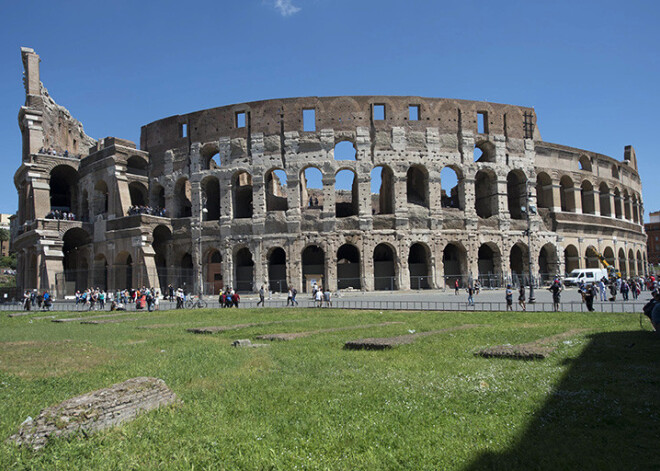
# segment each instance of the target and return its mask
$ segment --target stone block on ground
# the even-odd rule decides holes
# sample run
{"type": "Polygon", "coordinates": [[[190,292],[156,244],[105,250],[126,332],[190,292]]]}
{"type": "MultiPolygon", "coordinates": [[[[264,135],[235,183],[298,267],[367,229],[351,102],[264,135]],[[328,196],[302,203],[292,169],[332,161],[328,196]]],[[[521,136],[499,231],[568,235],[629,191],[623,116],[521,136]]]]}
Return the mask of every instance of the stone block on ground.
{"type": "Polygon", "coordinates": [[[121,322],[138,320],[138,318],[123,318],[121,319],[104,319],[90,320],[86,320],[79,322],[82,324],[91,324],[95,325],[102,324],[121,323],[121,322]]]}
{"type": "Polygon", "coordinates": [[[349,341],[345,343],[344,348],[351,350],[381,350],[393,348],[398,346],[412,343],[419,338],[422,337],[444,333],[460,330],[475,328],[481,325],[466,324],[464,325],[437,330],[417,333],[413,333],[394,337],[384,338],[368,338],[349,341]]]}
{"type": "Polygon", "coordinates": [[[141,413],[163,406],[178,402],[176,395],[169,389],[162,379],[148,377],[138,377],[67,400],[57,405],[43,409],[36,419],[28,418],[21,426],[17,434],[10,437],[8,441],[38,449],[46,445],[51,437],[67,436],[82,430],[85,435],[112,427],[134,419],[141,413]]]}
{"type": "Polygon", "coordinates": [[[288,341],[313,335],[323,333],[329,333],[350,330],[387,326],[391,325],[402,324],[402,322],[382,322],[384,323],[352,326],[333,328],[323,329],[312,331],[288,333],[281,333],[260,335],[255,338],[262,340],[279,341],[288,341]]]}
{"type": "Polygon", "coordinates": [[[254,344],[248,339],[238,339],[231,343],[233,347],[243,347],[252,348],[267,347],[270,345],[268,344],[254,344]]]}
{"type": "Polygon", "coordinates": [[[539,339],[535,341],[522,344],[512,345],[499,345],[480,350],[474,354],[485,358],[505,358],[531,360],[538,359],[545,359],[557,349],[551,344],[573,336],[588,330],[589,329],[574,329],[569,331],[552,336],[539,339]]]}

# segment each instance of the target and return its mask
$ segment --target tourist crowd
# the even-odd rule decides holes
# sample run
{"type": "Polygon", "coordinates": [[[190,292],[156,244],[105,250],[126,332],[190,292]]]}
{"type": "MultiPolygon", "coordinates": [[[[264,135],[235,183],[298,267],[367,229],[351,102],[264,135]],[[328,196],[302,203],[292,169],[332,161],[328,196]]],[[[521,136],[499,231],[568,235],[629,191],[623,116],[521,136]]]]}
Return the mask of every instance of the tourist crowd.
{"type": "Polygon", "coordinates": [[[44,217],[47,219],[68,220],[73,221],[77,220],[75,213],[68,211],[52,210],[44,217]]]}
{"type": "Polygon", "coordinates": [[[70,154],[68,150],[66,150],[63,152],[58,151],[51,147],[47,148],[42,147],[39,151],[39,154],[48,155],[58,156],[63,157],[69,157],[82,158],[81,154],[74,155],[70,154]]]}
{"type": "Polygon", "coordinates": [[[128,210],[128,215],[146,214],[150,215],[163,217],[167,217],[167,209],[159,207],[155,208],[148,206],[130,206],[128,210]]]}

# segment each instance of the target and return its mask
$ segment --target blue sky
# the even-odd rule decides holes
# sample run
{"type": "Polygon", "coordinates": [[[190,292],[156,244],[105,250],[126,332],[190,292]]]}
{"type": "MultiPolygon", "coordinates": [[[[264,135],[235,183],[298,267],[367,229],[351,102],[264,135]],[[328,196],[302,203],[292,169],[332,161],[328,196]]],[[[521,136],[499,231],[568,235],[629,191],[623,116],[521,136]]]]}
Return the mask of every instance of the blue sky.
{"type": "Polygon", "coordinates": [[[73,113],[91,137],[115,136],[139,141],[140,126],[159,118],[232,103],[280,97],[316,95],[412,95],[483,100],[535,107],[543,140],[593,150],[621,160],[625,144],[636,148],[644,189],[645,212],[660,210],[660,186],[655,183],[660,164],[653,147],[659,127],[660,93],[660,2],[648,1],[426,1],[360,0],[118,1],[0,2],[0,158],[6,170],[0,178],[0,212],[15,213],[17,199],[12,177],[21,160],[21,142],[16,113],[24,101],[20,46],[33,47],[41,57],[41,78],[55,100],[73,113]]]}

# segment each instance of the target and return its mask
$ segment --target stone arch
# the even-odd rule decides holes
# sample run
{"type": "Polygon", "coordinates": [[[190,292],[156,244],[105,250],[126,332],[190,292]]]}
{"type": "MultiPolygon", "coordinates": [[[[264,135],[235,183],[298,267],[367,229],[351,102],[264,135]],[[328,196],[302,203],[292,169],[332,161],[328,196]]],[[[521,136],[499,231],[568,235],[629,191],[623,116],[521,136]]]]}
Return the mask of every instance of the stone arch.
{"type": "Polygon", "coordinates": [[[633,249],[631,247],[628,252],[628,263],[630,277],[636,274],[636,268],[635,257],[633,249]]]}
{"type": "Polygon", "coordinates": [[[311,244],[303,249],[301,256],[303,281],[303,292],[310,292],[313,281],[316,282],[319,286],[323,286],[326,281],[325,278],[325,251],[318,245],[311,244]]]}
{"type": "Polygon", "coordinates": [[[583,171],[586,171],[591,172],[592,170],[592,163],[590,158],[586,155],[582,154],[579,158],[578,165],[579,163],[579,169],[583,171]]]}
{"type": "Polygon", "coordinates": [[[179,218],[192,217],[191,187],[190,181],[185,177],[178,179],[175,185],[174,198],[175,196],[175,217],[179,218]]]}
{"type": "Polygon", "coordinates": [[[485,163],[496,163],[496,150],[495,146],[492,142],[486,141],[479,141],[475,144],[474,153],[474,162],[485,163]]]}
{"type": "Polygon", "coordinates": [[[301,209],[306,210],[320,210],[323,206],[323,173],[317,166],[307,166],[300,171],[300,183],[301,209]]]}
{"type": "Polygon", "coordinates": [[[560,275],[559,259],[556,246],[551,243],[546,243],[539,252],[538,262],[540,277],[543,282],[548,282],[553,280],[555,276],[560,275]]]}
{"type": "Polygon", "coordinates": [[[342,161],[346,160],[353,161],[357,160],[357,150],[355,144],[351,140],[345,139],[338,140],[334,146],[333,155],[334,160],[338,161],[342,161]]]}
{"type": "Polygon", "coordinates": [[[62,239],[63,243],[62,247],[63,259],[64,282],[65,282],[64,292],[68,294],[73,294],[77,290],[82,290],[86,289],[89,282],[88,277],[89,264],[87,259],[86,248],[92,241],[90,234],[82,228],[71,228],[64,233],[62,239]]]}
{"type": "Polygon", "coordinates": [[[518,242],[512,246],[510,252],[510,270],[512,281],[517,284],[522,283],[528,283],[529,263],[529,259],[528,246],[522,242],[518,242]]]}
{"type": "Polygon", "coordinates": [[[266,187],[266,211],[288,211],[287,186],[287,176],[285,171],[280,168],[273,168],[267,172],[264,179],[266,187]]]}
{"type": "Polygon", "coordinates": [[[613,191],[614,197],[614,211],[615,217],[620,220],[623,216],[622,205],[622,198],[619,190],[616,186],[613,191]]]}
{"type": "Polygon", "coordinates": [[[224,289],[222,266],[222,253],[216,248],[209,249],[205,258],[206,260],[206,270],[205,277],[206,281],[205,292],[209,292],[209,287],[212,295],[218,294],[224,289]]]}
{"type": "Polygon", "coordinates": [[[537,176],[536,181],[536,198],[538,208],[546,208],[551,209],[554,207],[553,194],[553,187],[552,180],[548,174],[544,172],[540,172],[537,176]]]}
{"type": "Polygon", "coordinates": [[[573,245],[568,245],[564,250],[565,272],[568,274],[574,270],[579,268],[579,254],[577,248],[573,245]]]}
{"type": "Polygon", "coordinates": [[[397,277],[396,249],[387,243],[380,243],[375,248],[373,253],[374,275],[374,290],[394,290],[398,289],[397,277]]]}
{"type": "Polygon", "coordinates": [[[513,219],[523,219],[525,215],[522,208],[526,209],[527,201],[527,178],[524,172],[518,168],[509,172],[507,176],[507,199],[510,217],[513,219]]]}
{"type": "Polygon", "coordinates": [[[627,261],[625,252],[623,248],[619,248],[618,257],[618,261],[619,271],[620,271],[623,278],[627,278],[628,276],[628,272],[627,261]]]}
{"type": "Polygon", "coordinates": [[[432,258],[430,249],[427,244],[420,242],[415,242],[410,247],[408,257],[408,265],[411,289],[430,289],[431,287],[430,279],[431,273],[431,268],[430,264],[432,258]]]}
{"type": "Polygon", "coordinates": [[[560,179],[561,210],[564,212],[575,212],[576,208],[575,199],[575,193],[573,180],[569,176],[565,175],[560,179]]]}
{"type": "Polygon", "coordinates": [[[610,247],[606,247],[603,252],[603,256],[607,262],[607,263],[613,267],[616,267],[616,262],[614,252],[612,248],[610,247]]]}
{"type": "Polygon", "coordinates": [[[150,206],[157,209],[164,209],[166,205],[165,196],[165,189],[160,183],[153,181],[155,182],[151,182],[150,195],[150,206]]]}
{"type": "Polygon", "coordinates": [[[131,206],[146,206],[148,203],[148,192],[146,187],[143,183],[134,181],[128,184],[129,190],[130,200],[131,206]]]}
{"type": "Polygon", "coordinates": [[[216,221],[220,219],[220,186],[218,178],[214,176],[208,176],[203,179],[201,183],[202,193],[202,202],[206,210],[203,217],[207,221],[216,221]]]}
{"type": "Polygon", "coordinates": [[[217,169],[221,167],[221,162],[219,152],[219,148],[217,143],[208,143],[203,145],[200,152],[201,161],[202,169],[209,170],[213,170],[217,169]]]}
{"type": "Polygon", "coordinates": [[[75,169],[68,165],[57,165],[51,170],[49,183],[50,195],[50,202],[51,210],[56,210],[70,212],[77,207],[77,203],[78,173],[75,169]]]}
{"type": "Polygon", "coordinates": [[[585,214],[595,214],[595,206],[594,189],[592,184],[589,180],[584,180],[581,185],[580,192],[582,211],[585,214]]]}
{"type": "Polygon", "coordinates": [[[422,165],[416,164],[409,167],[406,177],[406,191],[408,204],[416,205],[428,208],[429,206],[429,175],[427,169],[422,165]]]}
{"type": "Polygon", "coordinates": [[[357,175],[354,170],[345,168],[339,170],[335,175],[335,213],[337,218],[357,216],[359,212],[359,201],[357,175]]]}
{"type": "Polygon", "coordinates": [[[497,182],[497,176],[491,169],[482,169],[475,175],[475,208],[477,216],[485,219],[497,214],[498,199],[497,182]]]}
{"type": "Polygon", "coordinates": [[[274,247],[269,250],[267,258],[268,258],[268,270],[269,290],[275,292],[287,292],[288,288],[286,264],[286,253],[284,249],[280,247],[274,247]]]}
{"type": "Polygon", "coordinates": [[[638,250],[636,254],[637,268],[637,275],[640,276],[644,275],[645,270],[644,269],[644,262],[643,260],[641,251],[638,250]]]}
{"type": "MultiPolygon", "coordinates": [[[[632,212],[633,222],[637,223],[638,224],[640,223],[639,214],[639,202],[638,198],[636,194],[633,194],[632,199],[632,212]]],[[[642,272],[638,272],[638,274],[640,273],[642,272]]]]}
{"type": "Polygon", "coordinates": [[[502,259],[500,250],[497,244],[493,242],[487,242],[482,244],[481,244],[478,250],[478,260],[477,264],[478,268],[478,278],[482,286],[491,288],[501,286],[502,266],[502,259]]]}
{"type": "Polygon", "coordinates": [[[464,181],[463,174],[459,166],[449,165],[443,168],[440,173],[441,185],[441,204],[443,208],[453,208],[463,210],[464,208],[464,181]]]}
{"type": "Polygon", "coordinates": [[[348,243],[344,243],[337,251],[337,285],[338,289],[352,288],[355,289],[361,289],[360,251],[355,245],[348,243]]]}
{"type": "Polygon", "coordinates": [[[611,198],[610,197],[610,190],[608,186],[605,182],[601,182],[599,188],[600,215],[610,217],[612,216],[612,210],[610,202],[611,198]]]}
{"type": "Polygon", "coordinates": [[[133,288],[134,277],[133,268],[133,261],[132,256],[128,251],[123,251],[116,255],[114,269],[113,270],[115,275],[115,289],[129,289],[133,288]]]}
{"type": "Polygon", "coordinates": [[[371,173],[371,209],[372,214],[394,214],[394,179],[393,172],[389,166],[383,164],[375,167],[371,173]]]}
{"type": "Polygon", "coordinates": [[[622,197],[623,199],[623,209],[624,219],[629,220],[633,219],[632,218],[630,203],[630,198],[627,189],[624,189],[622,197]]]}
{"type": "Polygon", "coordinates": [[[232,185],[233,207],[234,219],[248,218],[252,218],[253,214],[253,194],[252,177],[250,173],[244,170],[237,171],[232,178],[232,185]]]}
{"type": "Polygon", "coordinates": [[[148,161],[144,158],[140,156],[133,155],[127,159],[126,173],[130,175],[144,176],[148,176],[148,161]]]}
{"type": "Polygon", "coordinates": [[[596,248],[590,245],[585,250],[585,268],[600,268],[600,261],[597,256],[598,252],[596,248]]]}
{"type": "Polygon", "coordinates": [[[445,283],[448,287],[453,288],[457,279],[459,283],[459,287],[465,287],[467,284],[467,274],[468,270],[467,261],[467,252],[461,243],[454,242],[449,242],[443,250],[443,262],[445,283]]]}

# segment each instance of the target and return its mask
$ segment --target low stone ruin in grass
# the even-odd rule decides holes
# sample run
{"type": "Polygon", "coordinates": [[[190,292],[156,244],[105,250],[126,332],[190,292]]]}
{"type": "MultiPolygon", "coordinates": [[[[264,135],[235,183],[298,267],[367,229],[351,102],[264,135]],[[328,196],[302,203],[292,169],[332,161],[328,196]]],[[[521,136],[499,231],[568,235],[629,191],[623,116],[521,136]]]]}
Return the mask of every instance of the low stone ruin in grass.
{"type": "Polygon", "coordinates": [[[279,341],[288,341],[310,336],[315,334],[336,332],[348,330],[361,329],[386,326],[400,324],[403,322],[384,322],[384,323],[365,325],[349,326],[345,327],[331,328],[305,332],[281,333],[260,335],[255,338],[262,340],[279,341]]]}
{"type": "Polygon", "coordinates": [[[248,339],[238,339],[231,343],[232,347],[237,347],[252,348],[267,347],[271,345],[269,344],[254,344],[248,339]]]}
{"type": "Polygon", "coordinates": [[[109,428],[134,419],[141,413],[178,402],[176,395],[169,389],[162,379],[148,377],[138,377],[67,400],[57,405],[43,409],[36,419],[29,418],[21,424],[19,432],[7,439],[20,445],[29,446],[36,450],[45,446],[50,438],[70,435],[80,431],[86,436],[90,433],[109,428]]]}
{"type": "Polygon", "coordinates": [[[417,333],[413,333],[394,337],[384,338],[367,338],[345,342],[344,348],[351,350],[381,350],[393,348],[398,346],[412,343],[419,338],[422,337],[473,328],[481,326],[481,325],[466,324],[466,325],[457,326],[444,329],[417,333]]]}
{"type": "Polygon", "coordinates": [[[508,358],[530,360],[547,358],[558,347],[551,345],[557,342],[584,332],[589,329],[574,329],[563,333],[522,344],[512,345],[499,345],[480,350],[474,354],[486,358],[508,358]]]}

